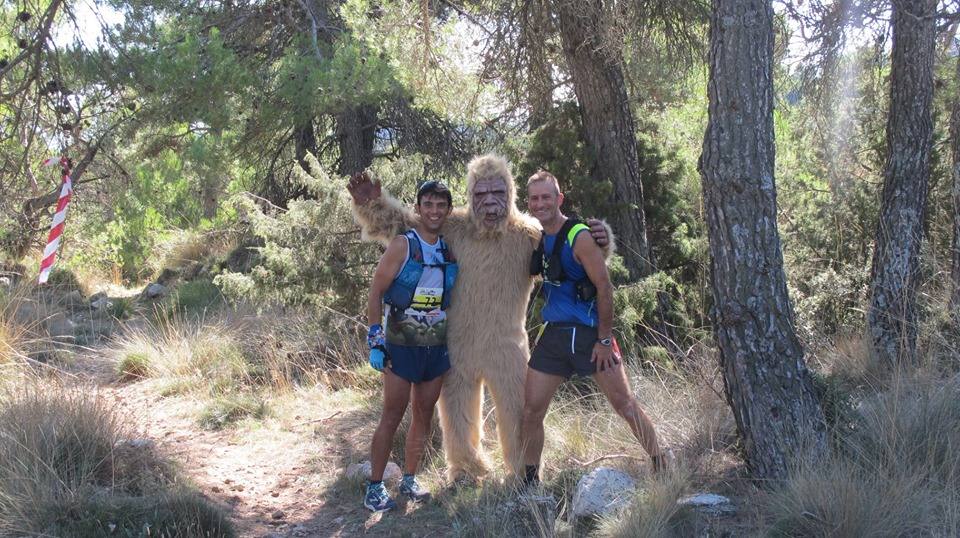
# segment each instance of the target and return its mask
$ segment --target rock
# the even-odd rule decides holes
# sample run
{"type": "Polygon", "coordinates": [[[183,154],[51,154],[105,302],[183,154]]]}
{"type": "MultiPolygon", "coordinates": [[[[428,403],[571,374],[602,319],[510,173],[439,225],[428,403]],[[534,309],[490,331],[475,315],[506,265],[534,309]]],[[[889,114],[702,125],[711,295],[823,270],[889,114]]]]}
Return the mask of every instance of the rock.
{"type": "Polygon", "coordinates": [[[96,299],[91,298],[90,306],[96,310],[101,310],[106,309],[112,306],[112,301],[111,303],[105,295],[96,299]]]}
{"type": "Polygon", "coordinates": [[[157,283],[161,285],[167,287],[173,284],[180,277],[180,273],[177,269],[171,268],[166,268],[161,271],[161,274],[157,278],[156,284],[157,283]]]}
{"type": "Polygon", "coordinates": [[[86,301],[81,292],[74,290],[65,294],[58,299],[58,303],[64,307],[74,309],[86,306],[86,301]]]}
{"type": "Polygon", "coordinates": [[[556,513],[557,501],[552,495],[524,494],[514,501],[508,501],[498,508],[499,520],[505,522],[504,528],[515,529],[511,535],[539,537],[555,537],[556,513]]]}
{"type": "Polygon", "coordinates": [[[164,296],[168,293],[168,288],[162,284],[156,283],[151,283],[146,287],[142,293],[142,295],[148,298],[152,299],[164,296]]]}
{"type": "Polygon", "coordinates": [[[12,287],[13,282],[11,278],[6,276],[0,276],[0,287],[8,288],[12,287]]]}
{"type": "Polygon", "coordinates": [[[720,495],[709,493],[699,493],[681,498],[676,502],[680,505],[689,507],[698,512],[703,514],[717,517],[728,516],[735,514],[736,510],[731,501],[726,497],[720,495]]]}
{"type": "Polygon", "coordinates": [[[285,513],[281,510],[276,510],[271,515],[272,519],[277,520],[283,519],[285,517],[285,513]]]}
{"type": "Polygon", "coordinates": [[[614,469],[600,467],[585,475],[578,481],[572,504],[572,513],[574,517],[589,517],[607,514],[628,504],[635,493],[635,480],[627,474],[614,469]]]}
{"type": "Polygon", "coordinates": [[[106,293],[101,291],[96,293],[92,295],[89,299],[91,303],[98,301],[98,300],[107,298],[107,294],[106,293]]]}
{"type": "MultiPolygon", "coordinates": [[[[362,461],[362,462],[348,466],[346,473],[347,476],[353,478],[361,478],[369,480],[371,473],[371,463],[368,461],[362,461]]],[[[387,463],[385,468],[383,477],[384,481],[390,482],[399,481],[402,476],[402,472],[398,465],[392,461],[387,463]]]]}
{"type": "Polygon", "coordinates": [[[48,334],[55,339],[71,339],[74,337],[75,323],[64,314],[61,311],[52,315],[44,321],[48,334]]]}

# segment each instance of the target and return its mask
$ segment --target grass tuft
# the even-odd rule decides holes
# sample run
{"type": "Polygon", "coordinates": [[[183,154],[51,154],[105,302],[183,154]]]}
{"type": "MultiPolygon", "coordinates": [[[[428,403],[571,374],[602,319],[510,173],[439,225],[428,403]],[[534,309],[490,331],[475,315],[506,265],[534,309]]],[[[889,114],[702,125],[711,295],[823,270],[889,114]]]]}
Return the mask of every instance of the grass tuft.
{"type": "Polygon", "coordinates": [[[169,466],[148,448],[133,449],[124,445],[125,429],[113,414],[96,397],[77,391],[46,386],[25,386],[0,396],[0,535],[103,536],[111,523],[120,536],[139,536],[148,527],[152,536],[233,536],[233,531],[221,513],[191,492],[177,485],[169,466]]]}

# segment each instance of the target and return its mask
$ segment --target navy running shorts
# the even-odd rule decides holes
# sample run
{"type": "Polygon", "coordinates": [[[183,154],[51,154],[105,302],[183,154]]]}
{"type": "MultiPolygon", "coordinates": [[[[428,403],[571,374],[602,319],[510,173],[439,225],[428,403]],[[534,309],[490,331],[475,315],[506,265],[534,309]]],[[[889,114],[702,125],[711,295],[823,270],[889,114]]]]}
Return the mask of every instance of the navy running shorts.
{"type": "Polygon", "coordinates": [[[598,328],[572,323],[547,323],[532,353],[528,366],[533,369],[543,373],[569,378],[573,375],[590,376],[597,373],[597,364],[591,361],[593,348],[598,338],[598,328]]]}
{"type": "Polygon", "coordinates": [[[450,367],[448,351],[446,346],[402,346],[389,343],[385,345],[389,361],[389,367],[392,372],[403,379],[412,383],[418,383],[433,380],[443,375],[450,367]]]}

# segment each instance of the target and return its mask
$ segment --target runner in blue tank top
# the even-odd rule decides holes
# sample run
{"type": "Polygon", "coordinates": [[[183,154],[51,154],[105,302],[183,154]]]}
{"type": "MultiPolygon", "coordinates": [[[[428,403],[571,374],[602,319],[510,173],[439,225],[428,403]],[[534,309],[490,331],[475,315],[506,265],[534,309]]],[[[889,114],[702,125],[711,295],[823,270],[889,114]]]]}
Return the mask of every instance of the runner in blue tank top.
{"type": "Polygon", "coordinates": [[[530,484],[539,481],[539,465],[544,442],[543,421],[550,402],[560,383],[574,374],[592,376],[614,409],[629,425],[634,435],[651,458],[655,471],[664,467],[667,455],[659,448],[654,427],[633,396],[613,338],[613,289],[601,250],[586,232],[586,226],[569,219],[559,210],[564,198],[553,174],[541,170],[529,178],[527,185],[529,211],[542,223],[544,236],[533,263],[543,276],[546,302],[542,310],[545,326],[531,355],[525,386],[525,399],[522,428],[526,482],[530,484]]]}
{"type": "Polygon", "coordinates": [[[397,507],[386,491],[382,479],[395,432],[403,418],[411,395],[413,399],[413,416],[405,442],[404,474],[398,490],[414,501],[425,501],[430,495],[414,478],[431,426],[433,412],[440,393],[444,375],[450,367],[446,344],[446,307],[456,273],[456,265],[439,232],[452,209],[452,195],[445,185],[436,181],[427,181],[418,188],[415,210],[421,216],[417,227],[393,239],[379,261],[370,290],[367,313],[369,323],[368,340],[371,367],[383,372],[384,385],[383,412],[371,443],[371,474],[363,504],[376,513],[397,507]],[[388,305],[385,331],[382,322],[385,301],[388,305]]]}

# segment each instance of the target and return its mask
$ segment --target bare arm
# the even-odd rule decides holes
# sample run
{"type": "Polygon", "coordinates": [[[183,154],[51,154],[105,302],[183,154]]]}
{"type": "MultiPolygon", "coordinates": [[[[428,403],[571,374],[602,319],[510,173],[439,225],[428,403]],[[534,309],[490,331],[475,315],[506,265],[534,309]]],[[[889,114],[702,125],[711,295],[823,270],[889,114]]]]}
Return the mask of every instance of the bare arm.
{"type": "Polygon", "coordinates": [[[390,243],[380,260],[378,264],[372,281],[368,298],[367,311],[367,320],[369,325],[381,324],[383,297],[407,257],[407,240],[402,236],[396,236],[390,243]]]}
{"type": "MultiPolygon", "coordinates": [[[[613,325],[613,287],[605,263],[604,253],[601,249],[589,235],[581,233],[576,236],[573,249],[575,258],[584,268],[591,281],[597,289],[598,337],[602,339],[612,337],[613,325]]],[[[617,358],[613,357],[611,346],[605,346],[597,342],[594,347],[592,360],[596,362],[598,371],[614,365],[617,358]]]]}

